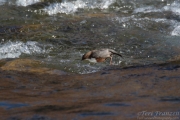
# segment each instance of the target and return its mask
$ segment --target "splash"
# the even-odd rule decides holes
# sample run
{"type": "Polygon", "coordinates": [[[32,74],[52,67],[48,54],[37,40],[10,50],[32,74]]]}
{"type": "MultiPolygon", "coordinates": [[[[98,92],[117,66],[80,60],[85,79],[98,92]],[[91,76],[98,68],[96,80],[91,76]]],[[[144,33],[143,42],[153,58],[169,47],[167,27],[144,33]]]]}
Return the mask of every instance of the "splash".
{"type": "Polygon", "coordinates": [[[22,53],[26,54],[39,53],[37,54],[42,53],[46,52],[45,51],[44,52],[42,48],[38,46],[38,43],[33,41],[29,41],[25,43],[24,43],[20,41],[13,42],[9,41],[9,42],[0,45],[0,59],[7,58],[18,58],[22,53]]]}
{"type": "Polygon", "coordinates": [[[93,64],[95,65],[88,63],[90,64],[82,64],[78,63],[78,65],[77,63],[75,67],[80,68],[75,70],[77,71],[76,72],[80,74],[84,74],[93,73],[97,72],[103,68],[101,67],[106,67],[102,65],[93,64]]]}
{"type": "Polygon", "coordinates": [[[180,2],[174,1],[176,2],[174,2],[171,4],[163,7],[164,10],[167,11],[171,11],[176,14],[179,15],[180,15],[180,2]]]}
{"type": "Polygon", "coordinates": [[[0,0],[0,5],[2,5],[6,3],[8,1],[4,0],[0,0]]]}
{"type": "Polygon", "coordinates": [[[26,6],[39,2],[41,2],[41,0],[17,0],[16,3],[18,6],[26,6]]]}
{"type": "Polygon", "coordinates": [[[161,12],[163,10],[159,9],[158,9],[152,6],[148,6],[146,7],[136,8],[134,11],[134,13],[146,13],[157,12],[161,12]]]}
{"type": "MultiPolygon", "coordinates": [[[[180,2],[176,1],[173,2],[173,3],[164,7],[163,6],[164,11],[170,11],[174,14],[178,15],[179,17],[180,13],[180,2]]],[[[175,20],[173,20],[177,23],[175,24],[171,24],[174,26],[174,30],[172,30],[171,35],[174,36],[180,36],[180,25],[179,21],[175,20]]]]}
{"type": "Polygon", "coordinates": [[[41,0],[0,0],[0,5],[2,5],[6,4],[11,5],[24,6],[25,7],[29,5],[37,3],[43,1],[41,0]]]}
{"type": "Polygon", "coordinates": [[[178,26],[172,31],[171,35],[176,36],[180,36],[180,26],[178,26]]]}
{"type": "Polygon", "coordinates": [[[107,9],[111,4],[115,2],[115,0],[101,0],[100,1],[98,0],[90,1],[86,0],[88,1],[82,0],[79,0],[75,1],[70,1],[72,2],[65,1],[61,3],[54,3],[44,9],[44,11],[50,15],[56,14],[59,13],[63,13],[70,14],[74,13],[78,11],[78,9],[96,9],[94,8],[103,9],[107,9]]]}

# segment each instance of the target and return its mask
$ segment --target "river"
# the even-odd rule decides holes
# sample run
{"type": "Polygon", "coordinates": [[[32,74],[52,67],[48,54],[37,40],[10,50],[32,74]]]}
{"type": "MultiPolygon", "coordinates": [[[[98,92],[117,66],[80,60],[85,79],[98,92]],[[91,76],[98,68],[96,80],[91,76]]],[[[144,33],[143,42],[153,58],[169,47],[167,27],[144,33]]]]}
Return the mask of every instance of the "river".
{"type": "MultiPolygon", "coordinates": [[[[0,79],[1,83],[0,88],[0,118],[11,120],[18,119],[39,120],[70,119],[74,120],[81,119],[85,119],[89,120],[96,119],[118,120],[123,119],[151,119],[155,117],[162,117],[164,116],[144,115],[144,113],[167,112],[179,112],[179,73],[180,69],[179,64],[180,59],[179,55],[180,51],[180,0],[0,0],[0,79]],[[81,61],[82,55],[91,50],[101,48],[110,48],[122,54],[123,58],[116,56],[113,57],[113,65],[109,65],[109,59],[102,63],[91,63],[87,61],[81,61]]],[[[179,116],[169,116],[173,119],[179,119],[179,116]]]]}

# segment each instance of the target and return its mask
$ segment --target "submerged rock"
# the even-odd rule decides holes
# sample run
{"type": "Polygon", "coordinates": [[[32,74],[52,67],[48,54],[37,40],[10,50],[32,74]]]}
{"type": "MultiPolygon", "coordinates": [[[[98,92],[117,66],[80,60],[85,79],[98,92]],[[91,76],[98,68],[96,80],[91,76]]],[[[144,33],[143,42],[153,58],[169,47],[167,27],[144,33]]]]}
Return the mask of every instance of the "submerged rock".
{"type": "Polygon", "coordinates": [[[22,32],[21,31],[22,26],[2,26],[4,27],[0,27],[0,35],[9,34],[14,34],[22,32]]]}

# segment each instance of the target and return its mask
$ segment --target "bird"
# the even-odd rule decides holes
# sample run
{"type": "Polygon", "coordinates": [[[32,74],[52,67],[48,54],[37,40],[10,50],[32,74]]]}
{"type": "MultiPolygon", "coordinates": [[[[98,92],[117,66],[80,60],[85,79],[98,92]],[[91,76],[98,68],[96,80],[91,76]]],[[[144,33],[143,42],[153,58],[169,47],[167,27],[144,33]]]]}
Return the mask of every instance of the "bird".
{"type": "Polygon", "coordinates": [[[88,60],[92,62],[93,57],[95,60],[95,62],[103,62],[108,58],[110,58],[110,65],[112,65],[112,55],[117,55],[121,57],[122,57],[122,55],[115,51],[116,50],[105,48],[101,49],[98,49],[92,50],[86,53],[82,56],[82,60],[88,60]]]}

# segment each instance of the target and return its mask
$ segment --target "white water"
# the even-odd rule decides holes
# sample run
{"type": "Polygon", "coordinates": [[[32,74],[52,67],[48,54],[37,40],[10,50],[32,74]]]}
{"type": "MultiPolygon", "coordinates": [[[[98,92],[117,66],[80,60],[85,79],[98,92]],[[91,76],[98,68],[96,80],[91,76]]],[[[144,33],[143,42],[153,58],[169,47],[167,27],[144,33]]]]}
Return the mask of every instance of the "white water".
{"type": "Polygon", "coordinates": [[[24,6],[26,6],[37,3],[37,2],[41,2],[41,0],[0,0],[0,5],[2,5],[6,3],[10,5],[24,6]]]}
{"type": "MultiPolygon", "coordinates": [[[[44,9],[44,11],[50,15],[56,14],[59,13],[72,14],[76,12],[80,9],[96,9],[94,8],[102,9],[106,9],[112,4],[117,1],[113,0],[96,0],[92,1],[84,0],[79,0],[68,2],[70,1],[65,0],[64,2],[60,3],[56,3],[52,4],[44,9]]],[[[170,11],[175,14],[178,15],[180,15],[180,2],[176,1],[175,1],[171,4],[167,3],[164,7],[158,8],[154,6],[146,6],[138,8],[135,8],[133,13],[135,14],[142,13],[161,12],[165,12],[170,11]]],[[[170,20],[158,18],[156,19],[157,18],[150,19],[152,18],[134,18],[133,14],[132,16],[121,18],[117,19],[120,21],[118,22],[124,22],[124,23],[129,21],[130,20],[134,20],[135,22],[145,19],[143,20],[148,20],[156,22],[164,22],[169,24],[174,28],[170,34],[174,36],[174,35],[179,36],[180,36],[180,22],[179,22],[175,20],[170,20]]],[[[123,26],[126,27],[125,23],[123,26]]],[[[142,26],[143,28],[143,25],[142,26]]]]}
{"type": "Polygon", "coordinates": [[[26,6],[39,2],[41,2],[41,0],[17,0],[16,3],[16,5],[21,6],[26,6]]]}
{"type": "Polygon", "coordinates": [[[39,47],[37,42],[31,41],[27,41],[29,42],[24,43],[20,41],[12,42],[10,41],[6,43],[0,45],[0,59],[7,58],[16,58],[20,57],[20,55],[24,53],[25,54],[31,54],[36,53],[38,54],[46,52],[41,48],[39,47]]]}
{"type": "Polygon", "coordinates": [[[152,6],[146,6],[148,7],[143,7],[135,9],[134,12],[135,13],[139,13],[143,12],[144,13],[157,12],[161,12],[163,10],[159,9],[158,9],[152,6]]]}
{"type": "Polygon", "coordinates": [[[175,27],[176,28],[172,31],[171,35],[176,36],[180,36],[180,26],[179,26],[175,27]]]}
{"type": "Polygon", "coordinates": [[[180,15],[180,2],[174,1],[176,2],[171,3],[173,4],[168,5],[163,8],[165,11],[171,11],[176,14],[180,15]]]}
{"type": "MultiPolygon", "coordinates": [[[[71,1],[65,0],[61,3],[55,3],[49,4],[51,5],[45,8],[44,7],[44,11],[48,13],[50,15],[59,13],[63,13],[70,14],[75,12],[79,9],[92,9],[96,8],[103,9],[107,9],[110,5],[116,1],[117,0],[81,0],[71,1]]],[[[12,0],[0,0],[0,5],[2,5],[6,3],[10,5],[25,6],[31,5],[42,1],[44,0],[14,0],[16,1],[12,0]]]]}
{"type": "Polygon", "coordinates": [[[0,0],[0,5],[2,5],[6,3],[6,0],[0,0]]]}
{"type": "Polygon", "coordinates": [[[48,13],[50,15],[56,14],[59,13],[63,13],[70,14],[74,13],[78,11],[78,9],[96,9],[94,8],[103,9],[107,9],[111,4],[115,2],[115,0],[95,0],[91,1],[87,0],[77,0],[72,2],[65,1],[61,3],[54,3],[44,9],[44,11],[48,13]]]}
{"type": "MultiPolygon", "coordinates": [[[[165,12],[170,11],[174,14],[178,15],[179,17],[180,13],[180,3],[179,1],[175,1],[171,4],[166,3],[168,4],[167,5],[161,8],[157,8],[152,6],[143,7],[139,8],[136,8],[134,11],[134,13],[144,13],[159,12],[165,12]]],[[[158,19],[143,18],[139,18],[138,20],[142,19],[146,19],[156,22],[161,22],[169,24],[174,28],[170,34],[173,36],[180,36],[180,22],[176,20],[161,19],[159,18],[160,19],[156,18],[158,19]]],[[[130,17],[128,17],[128,18],[124,20],[128,21],[131,19],[129,18],[133,19],[135,18],[130,17]]],[[[122,19],[121,21],[119,17],[118,20],[116,17],[116,21],[117,20],[120,22],[122,22],[122,19]]]]}
{"type": "MultiPolygon", "coordinates": [[[[164,9],[166,11],[170,11],[179,16],[180,14],[180,2],[174,1],[176,2],[174,2],[170,5],[165,6],[164,9]]],[[[171,35],[176,36],[180,36],[180,22],[176,21],[176,23],[178,24],[174,25],[174,29],[171,33],[171,35]]]]}

